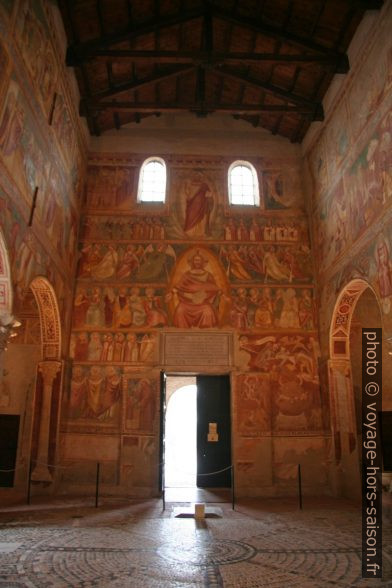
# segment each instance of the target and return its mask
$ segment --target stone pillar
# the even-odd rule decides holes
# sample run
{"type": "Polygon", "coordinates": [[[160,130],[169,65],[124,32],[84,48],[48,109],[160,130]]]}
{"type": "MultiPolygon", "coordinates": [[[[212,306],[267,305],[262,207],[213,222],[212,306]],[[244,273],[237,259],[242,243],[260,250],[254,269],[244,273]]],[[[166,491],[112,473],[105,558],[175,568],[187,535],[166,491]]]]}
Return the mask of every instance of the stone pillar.
{"type": "Polygon", "coordinates": [[[335,465],[335,493],[351,498],[359,498],[361,494],[361,484],[359,466],[360,448],[358,444],[355,414],[355,407],[351,369],[351,362],[347,359],[336,359],[328,361],[329,371],[329,379],[331,414],[331,426],[333,437],[333,446],[334,452],[333,461],[335,465]]]}
{"type": "Polygon", "coordinates": [[[51,414],[53,384],[57,375],[61,369],[61,362],[57,361],[43,361],[38,364],[38,370],[42,377],[43,382],[42,401],[39,425],[38,444],[36,464],[31,476],[31,481],[44,482],[52,482],[53,478],[47,466],[49,457],[50,426],[51,418],[56,418],[56,415],[51,414]]]}

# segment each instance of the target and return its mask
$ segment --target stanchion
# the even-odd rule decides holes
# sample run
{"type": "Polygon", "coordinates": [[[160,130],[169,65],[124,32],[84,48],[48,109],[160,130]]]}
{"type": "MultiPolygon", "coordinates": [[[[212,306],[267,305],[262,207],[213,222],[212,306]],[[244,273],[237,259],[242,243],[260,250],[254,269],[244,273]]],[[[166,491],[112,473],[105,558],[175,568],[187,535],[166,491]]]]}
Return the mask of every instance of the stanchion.
{"type": "Polygon", "coordinates": [[[95,507],[98,508],[99,487],[100,468],[100,464],[101,463],[97,462],[96,479],[96,488],[95,503],[95,507]]]}
{"type": "Polygon", "coordinates": [[[299,507],[301,511],[302,509],[302,492],[301,473],[301,466],[302,465],[298,464],[298,483],[299,501],[299,507]]]}
{"type": "Polygon", "coordinates": [[[235,508],[235,496],[234,477],[234,467],[232,464],[231,469],[231,481],[232,499],[232,510],[236,509],[235,508]]]}
{"type": "Polygon", "coordinates": [[[165,511],[166,507],[165,494],[165,490],[163,487],[162,492],[162,499],[163,511],[165,511]]]}
{"type": "Polygon", "coordinates": [[[27,504],[30,505],[31,495],[31,479],[32,465],[32,461],[30,458],[29,466],[28,479],[27,498],[27,504]]]}

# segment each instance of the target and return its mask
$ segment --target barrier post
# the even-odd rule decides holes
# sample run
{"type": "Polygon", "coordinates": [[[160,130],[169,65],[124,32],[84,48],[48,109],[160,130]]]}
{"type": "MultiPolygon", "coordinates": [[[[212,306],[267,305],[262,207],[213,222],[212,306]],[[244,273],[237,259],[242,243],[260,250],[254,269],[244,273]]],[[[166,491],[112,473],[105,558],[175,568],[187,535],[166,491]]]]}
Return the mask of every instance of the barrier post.
{"type": "Polygon", "coordinates": [[[99,487],[100,469],[100,464],[101,463],[97,462],[96,477],[96,485],[95,504],[95,508],[98,508],[99,487]]]}
{"type": "Polygon", "coordinates": [[[234,466],[232,463],[231,468],[231,481],[232,499],[232,510],[236,509],[235,508],[235,497],[234,478],[234,466]]]}
{"type": "Polygon", "coordinates": [[[32,461],[30,457],[29,465],[28,478],[27,497],[27,504],[30,505],[31,497],[31,479],[32,465],[32,461]]]}
{"type": "Polygon", "coordinates": [[[298,464],[298,483],[299,501],[299,507],[301,511],[302,509],[302,490],[301,471],[301,466],[302,465],[298,464]]]}

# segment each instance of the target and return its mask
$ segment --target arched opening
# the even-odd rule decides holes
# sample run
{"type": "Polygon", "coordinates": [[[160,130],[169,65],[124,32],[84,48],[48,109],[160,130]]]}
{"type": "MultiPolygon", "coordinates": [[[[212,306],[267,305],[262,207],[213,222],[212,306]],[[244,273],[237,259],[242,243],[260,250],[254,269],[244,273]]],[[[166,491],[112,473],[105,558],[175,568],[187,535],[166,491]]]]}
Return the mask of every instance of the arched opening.
{"type": "Polygon", "coordinates": [[[174,389],[168,388],[168,400],[166,412],[165,437],[165,486],[177,488],[186,487],[195,487],[197,470],[196,455],[196,433],[197,417],[196,398],[197,390],[195,378],[172,378],[174,385],[174,389]]]}
{"type": "Polygon", "coordinates": [[[2,392],[0,400],[0,411],[4,416],[9,415],[10,429],[7,434],[14,438],[14,448],[15,475],[8,477],[7,486],[13,488],[14,495],[25,492],[30,461],[33,467],[32,481],[53,482],[53,474],[48,469],[47,464],[54,464],[57,442],[59,407],[61,383],[61,334],[60,317],[55,293],[52,286],[45,277],[36,277],[25,292],[17,300],[17,306],[14,311],[21,325],[4,355],[4,377],[2,381],[2,392]],[[36,467],[38,462],[46,465],[44,473],[36,467]]]}
{"type": "Polygon", "coordinates": [[[379,301],[371,285],[364,280],[358,279],[350,282],[342,291],[338,297],[335,307],[331,324],[330,337],[330,369],[329,373],[331,401],[332,427],[334,439],[335,461],[340,477],[338,484],[338,492],[350,498],[359,498],[361,486],[360,474],[361,470],[362,402],[362,328],[382,328],[382,318],[379,301]]]}

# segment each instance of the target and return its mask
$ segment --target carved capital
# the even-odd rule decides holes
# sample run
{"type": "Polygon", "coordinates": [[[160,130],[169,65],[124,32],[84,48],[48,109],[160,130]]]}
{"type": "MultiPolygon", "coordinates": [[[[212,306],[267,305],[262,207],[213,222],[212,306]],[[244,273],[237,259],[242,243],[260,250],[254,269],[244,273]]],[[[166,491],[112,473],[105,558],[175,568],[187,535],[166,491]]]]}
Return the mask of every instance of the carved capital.
{"type": "Polygon", "coordinates": [[[54,380],[61,369],[62,363],[58,361],[45,361],[38,364],[38,368],[43,377],[44,385],[52,387],[54,380]]]}
{"type": "Polygon", "coordinates": [[[351,371],[351,363],[349,359],[331,359],[329,360],[328,361],[328,365],[329,369],[333,372],[334,371],[340,372],[342,374],[347,377],[350,375],[351,371]]]}

